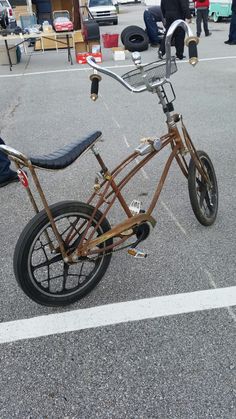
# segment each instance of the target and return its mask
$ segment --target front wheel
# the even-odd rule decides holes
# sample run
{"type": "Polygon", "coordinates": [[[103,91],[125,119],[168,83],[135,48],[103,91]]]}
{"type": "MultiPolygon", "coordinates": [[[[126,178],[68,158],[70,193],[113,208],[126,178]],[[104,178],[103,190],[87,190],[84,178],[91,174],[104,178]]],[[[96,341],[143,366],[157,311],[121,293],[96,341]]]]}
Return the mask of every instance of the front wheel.
{"type": "Polygon", "coordinates": [[[213,20],[215,23],[218,22],[219,18],[217,14],[216,13],[215,11],[213,14],[213,20]]]}
{"type": "MultiPolygon", "coordinates": [[[[30,221],[21,234],[16,246],[14,256],[14,270],[16,278],[20,286],[27,296],[39,304],[50,306],[64,306],[72,303],[78,300],[94,288],[102,278],[106,271],[110,262],[111,256],[111,251],[108,253],[105,249],[106,246],[112,245],[113,240],[109,239],[97,246],[100,250],[104,247],[104,251],[79,259],[77,263],[69,264],[65,263],[59,249],[58,243],[53,232],[50,222],[44,209],[39,213],[30,221]]],[[[72,253],[80,243],[83,234],[88,224],[88,221],[94,211],[94,207],[80,202],[72,201],[67,201],[55,204],[50,207],[52,215],[67,252],[72,253]]],[[[105,218],[94,233],[93,239],[110,230],[110,225],[105,218]]],[[[97,211],[84,239],[86,241],[96,225],[101,218],[102,213],[97,211]]]]}
{"type": "Polygon", "coordinates": [[[198,156],[205,170],[208,175],[210,183],[205,180],[199,172],[197,168],[193,159],[191,158],[189,165],[188,186],[190,198],[191,205],[194,213],[199,222],[205,226],[209,226],[213,224],[216,218],[218,209],[218,192],[217,181],[214,168],[212,163],[208,155],[203,151],[197,151],[198,156]]]}

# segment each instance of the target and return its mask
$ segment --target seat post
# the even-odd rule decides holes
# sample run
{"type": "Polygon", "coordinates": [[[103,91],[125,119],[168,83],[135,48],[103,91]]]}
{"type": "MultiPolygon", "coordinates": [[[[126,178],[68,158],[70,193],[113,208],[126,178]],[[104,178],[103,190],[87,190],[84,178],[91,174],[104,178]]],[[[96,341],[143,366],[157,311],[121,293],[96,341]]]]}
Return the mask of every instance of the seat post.
{"type": "Polygon", "coordinates": [[[105,163],[102,158],[98,150],[95,146],[94,146],[91,147],[93,153],[95,156],[98,162],[101,167],[104,174],[108,171],[108,169],[105,164],[105,163]]]}
{"type": "Polygon", "coordinates": [[[96,158],[102,169],[103,176],[106,181],[109,181],[112,189],[120,203],[126,214],[129,218],[133,216],[124,198],[123,197],[119,188],[115,182],[111,174],[105,164],[100,154],[99,153],[98,149],[93,146],[92,150],[96,158]]]}

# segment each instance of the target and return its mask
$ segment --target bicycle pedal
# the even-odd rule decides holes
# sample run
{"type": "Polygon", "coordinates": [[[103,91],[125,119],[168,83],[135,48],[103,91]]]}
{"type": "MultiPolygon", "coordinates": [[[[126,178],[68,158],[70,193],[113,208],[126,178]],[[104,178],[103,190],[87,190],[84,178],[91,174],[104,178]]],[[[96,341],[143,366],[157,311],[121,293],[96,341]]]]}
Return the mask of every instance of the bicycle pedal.
{"type": "Polygon", "coordinates": [[[128,249],[128,254],[136,258],[145,258],[147,257],[147,253],[146,253],[139,249],[135,248],[132,248],[132,247],[128,249]]]}
{"type": "Polygon", "coordinates": [[[129,208],[132,214],[132,215],[136,215],[140,213],[141,209],[141,202],[137,200],[133,200],[130,205],[129,208]]]}

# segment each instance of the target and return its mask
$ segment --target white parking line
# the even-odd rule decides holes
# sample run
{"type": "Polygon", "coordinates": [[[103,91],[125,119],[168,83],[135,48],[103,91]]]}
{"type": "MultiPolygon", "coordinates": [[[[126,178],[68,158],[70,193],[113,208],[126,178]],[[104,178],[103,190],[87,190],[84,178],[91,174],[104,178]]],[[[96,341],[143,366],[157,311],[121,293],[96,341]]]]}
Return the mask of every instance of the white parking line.
{"type": "MultiPolygon", "coordinates": [[[[81,68],[75,68],[55,70],[51,70],[25,73],[11,74],[0,75],[0,78],[9,78],[14,77],[31,76],[42,75],[60,73],[78,72],[91,71],[91,67],[85,67],[81,68]]],[[[236,56],[227,56],[223,57],[219,57],[205,58],[199,59],[199,62],[204,62],[222,60],[227,60],[236,59],[236,56]]],[[[110,69],[127,68],[134,67],[134,65],[132,64],[127,64],[125,65],[117,65],[107,66],[106,68],[110,69]]],[[[179,62],[177,63],[179,64],[188,63],[188,60],[184,60],[179,62]]],[[[146,64],[145,62],[144,65],[146,64]]]]}
{"type": "Polygon", "coordinates": [[[0,324],[0,343],[7,343],[25,339],[29,339],[63,333],[118,324],[123,323],[157,318],[167,316],[213,309],[228,308],[236,305],[236,286],[231,287],[205,290],[138,300],[118,303],[61,313],[7,322],[0,324]]]}
{"type": "Polygon", "coordinates": [[[187,236],[187,232],[186,231],[174,215],[167,205],[161,200],[161,204],[165,209],[169,215],[172,220],[173,220],[176,225],[182,232],[185,236],[187,236]]]}

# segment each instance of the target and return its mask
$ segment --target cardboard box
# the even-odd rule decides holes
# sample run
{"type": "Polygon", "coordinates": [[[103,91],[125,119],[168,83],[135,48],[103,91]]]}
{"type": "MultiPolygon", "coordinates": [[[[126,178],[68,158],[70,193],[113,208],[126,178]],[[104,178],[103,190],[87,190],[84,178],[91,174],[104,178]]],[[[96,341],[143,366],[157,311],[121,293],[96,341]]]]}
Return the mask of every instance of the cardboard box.
{"type": "Polygon", "coordinates": [[[84,41],[83,34],[82,36],[82,31],[80,30],[76,31],[74,31],[73,35],[74,43],[83,43],[84,41]]]}
{"type": "Polygon", "coordinates": [[[76,62],[79,64],[85,64],[87,63],[86,58],[89,54],[90,53],[84,52],[78,52],[80,53],[76,53],[76,62]]]}
{"type": "Polygon", "coordinates": [[[126,59],[125,51],[124,48],[120,47],[114,47],[113,49],[112,47],[113,54],[113,58],[115,61],[124,60],[126,59]]]}
{"type": "Polygon", "coordinates": [[[92,55],[95,59],[95,62],[100,63],[102,62],[102,53],[96,52],[98,53],[92,53],[88,55],[92,55]]]}
{"type": "Polygon", "coordinates": [[[81,52],[76,54],[76,60],[78,64],[87,64],[86,58],[89,56],[93,56],[94,57],[96,62],[99,63],[103,62],[102,61],[102,55],[101,53],[97,53],[81,52]]]}
{"type": "Polygon", "coordinates": [[[92,51],[95,47],[96,45],[98,49],[99,45],[100,46],[100,50],[101,50],[101,46],[100,42],[95,40],[96,41],[88,41],[87,45],[88,45],[87,51],[90,52],[94,52],[92,51]]]}
{"type": "Polygon", "coordinates": [[[94,44],[96,45],[92,45],[91,48],[91,52],[94,53],[101,53],[101,46],[98,44],[94,44]]]}
{"type": "Polygon", "coordinates": [[[75,42],[75,54],[83,52],[87,52],[87,44],[84,42],[75,42]]]}

